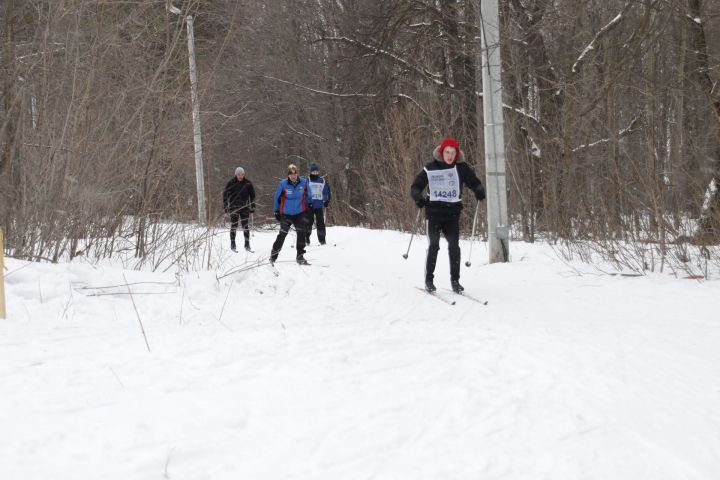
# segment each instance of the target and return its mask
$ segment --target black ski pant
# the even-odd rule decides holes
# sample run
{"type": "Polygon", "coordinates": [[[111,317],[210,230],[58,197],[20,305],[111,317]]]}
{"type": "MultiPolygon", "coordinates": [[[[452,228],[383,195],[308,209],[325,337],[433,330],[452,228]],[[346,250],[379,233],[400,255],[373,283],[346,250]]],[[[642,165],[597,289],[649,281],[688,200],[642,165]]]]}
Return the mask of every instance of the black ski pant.
{"type": "Polygon", "coordinates": [[[432,281],[434,277],[434,272],[438,255],[440,238],[441,233],[444,235],[448,243],[451,281],[459,281],[460,273],[461,254],[459,244],[459,216],[452,216],[444,219],[428,219],[427,224],[427,232],[429,240],[429,245],[427,253],[425,273],[426,277],[426,281],[432,281]]]}
{"type": "Polygon", "coordinates": [[[306,233],[306,243],[309,243],[312,231],[313,224],[316,220],[317,224],[316,228],[318,240],[321,243],[325,243],[326,231],[325,223],[324,218],[324,209],[322,208],[318,209],[310,208],[308,212],[308,223],[306,233]]]}
{"type": "Polygon", "coordinates": [[[271,256],[271,261],[275,262],[279,254],[291,226],[294,226],[297,234],[296,253],[298,259],[302,257],[305,253],[306,235],[306,212],[296,215],[282,215],[280,221],[280,230],[276,239],[272,247],[271,256]]]}
{"type": "Polygon", "coordinates": [[[243,230],[245,242],[246,245],[249,245],[250,234],[249,227],[249,216],[250,214],[248,208],[244,208],[239,210],[236,210],[230,213],[230,219],[231,223],[230,234],[231,245],[235,245],[236,233],[238,226],[239,220],[243,230]]]}

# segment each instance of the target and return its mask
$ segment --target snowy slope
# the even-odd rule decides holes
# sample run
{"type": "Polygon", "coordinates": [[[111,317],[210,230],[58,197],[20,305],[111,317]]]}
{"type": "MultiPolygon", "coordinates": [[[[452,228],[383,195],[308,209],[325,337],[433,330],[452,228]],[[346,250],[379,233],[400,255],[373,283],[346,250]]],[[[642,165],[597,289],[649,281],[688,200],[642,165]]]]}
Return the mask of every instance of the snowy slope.
{"type": "MultiPolygon", "coordinates": [[[[424,238],[416,238],[408,260],[402,259],[410,236],[401,233],[335,227],[328,231],[329,246],[309,246],[310,267],[296,266],[289,236],[277,266],[278,276],[268,264],[218,278],[244,265],[266,258],[275,234],[258,232],[252,240],[257,254],[222,252],[222,267],[216,271],[185,274],[126,271],[113,264],[92,265],[77,259],[64,265],[32,264],[9,259],[6,283],[10,320],[0,320],[0,479],[427,479],[717,479],[720,471],[720,321],[717,311],[720,282],[678,279],[665,273],[636,278],[602,275],[589,266],[561,262],[547,246],[512,243],[513,263],[486,265],[486,245],[474,245],[472,268],[462,267],[462,282],[469,292],[491,301],[487,307],[460,297],[452,307],[412,288],[423,283],[424,238]],[[137,315],[143,323],[150,351],[144,341],[137,315]]],[[[442,241],[436,285],[449,288],[447,251],[442,241]]]]}

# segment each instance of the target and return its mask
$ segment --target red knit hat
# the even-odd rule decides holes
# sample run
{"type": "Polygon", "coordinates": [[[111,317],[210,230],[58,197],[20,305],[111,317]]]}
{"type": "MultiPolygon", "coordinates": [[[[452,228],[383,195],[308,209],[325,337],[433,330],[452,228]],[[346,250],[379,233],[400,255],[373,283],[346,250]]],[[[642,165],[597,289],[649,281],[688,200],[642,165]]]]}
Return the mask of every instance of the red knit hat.
{"type": "Polygon", "coordinates": [[[444,139],[440,145],[439,153],[441,158],[443,157],[443,154],[446,147],[452,147],[456,150],[457,154],[456,159],[460,157],[460,148],[458,142],[453,138],[448,137],[444,139]]]}

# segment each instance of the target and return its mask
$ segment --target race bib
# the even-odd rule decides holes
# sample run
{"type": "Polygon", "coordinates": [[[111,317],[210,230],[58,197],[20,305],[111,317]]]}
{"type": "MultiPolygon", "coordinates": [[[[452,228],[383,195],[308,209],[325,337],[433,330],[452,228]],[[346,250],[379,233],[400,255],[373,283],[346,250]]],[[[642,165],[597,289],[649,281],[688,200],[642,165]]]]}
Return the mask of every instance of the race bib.
{"type": "Polygon", "coordinates": [[[451,169],[439,170],[429,170],[425,169],[428,179],[429,201],[438,201],[452,203],[460,202],[460,182],[456,166],[451,169]]]}
{"type": "Polygon", "coordinates": [[[310,182],[311,194],[313,200],[323,200],[323,193],[324,181],[322,182],[310,182]]]}

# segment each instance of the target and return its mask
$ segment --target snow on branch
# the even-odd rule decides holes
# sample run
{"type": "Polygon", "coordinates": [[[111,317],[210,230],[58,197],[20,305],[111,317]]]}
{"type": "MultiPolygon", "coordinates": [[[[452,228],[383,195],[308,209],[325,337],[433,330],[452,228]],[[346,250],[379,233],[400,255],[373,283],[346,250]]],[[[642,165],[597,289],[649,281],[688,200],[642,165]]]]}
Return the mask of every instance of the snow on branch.
{"type": "Polygon", "coordinates": [[[713,202],[714,198],[718,195],[718,191],[720,188],[720,183],[717,178],[713,178],[707,187],[702,208],[703,216],[707,216],[713,202]]]}
{"type": "Polygon", "coordinates": [[[309,87],[285,80],[270,76],[266,75],[262,75],[261,77],[276,81],[285,84],[290,85],[309,91],[313,93],[326,95],[340,97],[376,97],[377,95],[373,93],[355,93],[351,94],[345,93],[340,93],[330,92],[309,87]]]}
{"type": "MultiPolygon", "coordinates": [[[[603,144],[607,143],[611,140],[608,138],[604,138],[589,144],[584,144],[579,146],[572,149],[573,153],[583,149],[590,148],[603,144]]],[[[633,132],[633,130],[640,119],[640,117],[635,117],[631,122],[628,127],[619,131],[618,134],[618,138],[621,138],[633,132]]]]}
{"type": "Polygon", "coordinates": [[[720,192],[720,182],[717,177],[711,179],[705,192],[703,204],[700,216],[697,223],[694,234],[697,236],[701,235],[706,232],[711,222],[711,218],[713,214],[713,205],[717,204],[718,196],[720,192]]]}
{"type": "Polygon", "coordinates": [[[433,24],[430,22],[418,22],[420,23],[408,24],[407,26],[408,28],[427,27],[431,27],[433,24]]]}
{"type": "Polygon", "coordinates": [[[700,17],[688,14],[686,14],[686,18],[698,25],[702,26],[702,21],[700,17]]]}
{"type": "MultiPolygon", "coordinates": [[[[531,121],[532,125],[533,124],[543,132],[547,133],[546,129],[541,123],[536,116],[529,113],[523,108],[514,107],[503,103],[502,105],[503,109],[511,111],[518,114],[523,117],[531,121]]],[[[475,91],[476,97],[480,98],[484,98],[483,92],[475,91]]]]}
{"type": "Polygon", "coordinates": [[[372,52],[377,55],[381,55],[389,58],[401,65],[416,72],[432,81],[438,85],[442,86],[444,83],[440,74],[431,72],[405,59],[390,51],[343,36],[341,37],[322,37],[321,40],[341,42],[357,46],[372,52]]]}
{"type": "Polygon", "coordinates": [[[285,125],[293,132],[299,135],[304,136],[308,138],[313,138],[313,137],[322,141],[327,141],[327,139],[316,133],[308,130],[306,129],[309,133],[305,133],[300,131],[292,126],[289,122],[285,122],[285,125]]]}
{"type": "Polygon", "coordinates": [[[433,117],[428,113],[426,109],[421,106],[415,99],[405,94],[400,93],[395,95],[395,96],[399,98],[403,98],[408,100],[418,107],[426,116],[427,118],[432,120],[433,117]]]}
{"type": "MultiPolygon", "coordinates": [[[[347,98],[357,97],[374,98],[378,96],[376,93],[362,93],[350,94],[330,92],[312,88],[292,82],[263,74],[261,78],[265,78],[289,85],[317,94],[347,98]]],[[[402,93],[392,95],[398,98],[406,99],[415,105],[426,117],[432,121],[433,119],[432,115],[416,100],[410,96],[402,93]]],[[[299,132],[288,125],[294,132],[302,135],[309,136],[309,135],[299,132]]],[[[318,138],[323,138],[316,134],[312,134],[318,138]]],[[[434,122],[432,127],[437,128],[434,122]]]]}
{"type": "Polygon", "coordinates": [[[577,74],[581,65],[589,54],[596,48],[596,44],[601,38],[605,36],[622,22],[626,13],[632,6],[634,2],[631,1],[627,2],[623,10],[606,25],[598,31],[589,44],[585,48],[572,66],[572,73],[577,74]]]}

